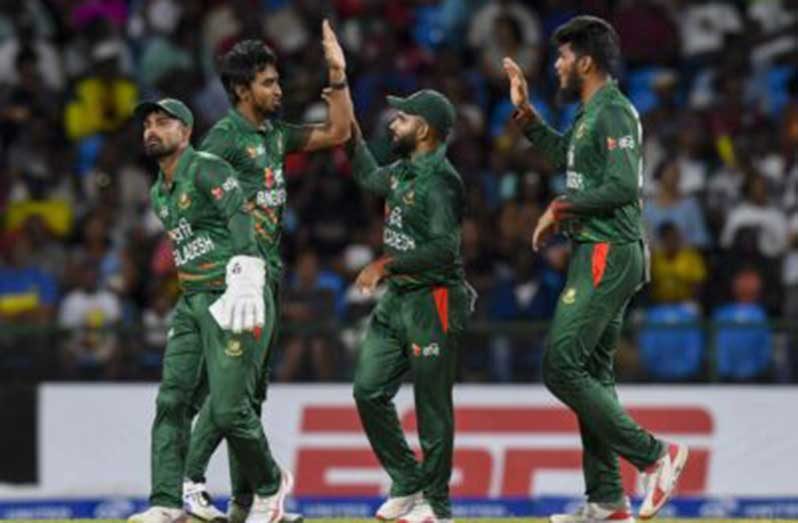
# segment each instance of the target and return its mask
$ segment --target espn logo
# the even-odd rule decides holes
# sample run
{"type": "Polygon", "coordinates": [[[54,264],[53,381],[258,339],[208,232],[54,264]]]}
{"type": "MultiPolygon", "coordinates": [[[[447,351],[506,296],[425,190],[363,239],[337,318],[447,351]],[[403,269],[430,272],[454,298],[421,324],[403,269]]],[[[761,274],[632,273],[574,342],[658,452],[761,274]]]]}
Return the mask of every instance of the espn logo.
{"type": "MultiPolygon", "coordinates": [[[[456,436],[452,485],[452,497],[526,497],[534,495],[553,476],[564,473],[570,478],[579,478],[578,482],[569,481],[568,488],[575,492],[582,488],[581,473],[582,454],[578,440],[578,426],[575,416],[563,407],[517,407],[474,405],[456,406],[456,436]]],[[[386,477],[366,440],[355,408],[347,406],[315,406],[304,406],[301,421],[301,435],[297,445],[295,495],[302,496],[375,496],[383,494],[386,486],[386,477]]],[[[702,407],[635,407],[628,409],[629,414],[644,427],[656,434],[687,442],[691,448],[690,461],[680,480],[678,494],[689,495],[702,494],[706,490],[710,450],[708,445],[714,429],[711,414],[702,407]]],[[[415,411],[409,409],[400,413],[402,426],[411,443],[418,441],[415,411]]],[[[630,493],[636,492],[637,470],[621,459],[621,467],[625,490],[630,493]]]]}

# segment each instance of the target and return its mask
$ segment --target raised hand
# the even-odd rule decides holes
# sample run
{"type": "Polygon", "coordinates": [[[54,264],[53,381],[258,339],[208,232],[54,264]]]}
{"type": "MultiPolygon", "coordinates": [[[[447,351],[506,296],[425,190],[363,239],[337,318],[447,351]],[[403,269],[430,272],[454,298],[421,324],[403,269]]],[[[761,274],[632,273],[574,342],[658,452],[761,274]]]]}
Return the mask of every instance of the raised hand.
{"type": "Polygon", "coordinates": [[[515,107],[520,109],[529,104],[529,95],[527,82],[524,73],[518,64],[508,57],[503,58],[503,67],[508,77],[510,84],[510,97],[512,102],[515,107]]]}
{"type": "Polygon", "coordinates": [[[322,24],[322,43],[327,64],[329,69],[343,71],[346,69],[346,60],[342,49],[335,34],[330,25],[329,21],[325,19],[322,24]]]}

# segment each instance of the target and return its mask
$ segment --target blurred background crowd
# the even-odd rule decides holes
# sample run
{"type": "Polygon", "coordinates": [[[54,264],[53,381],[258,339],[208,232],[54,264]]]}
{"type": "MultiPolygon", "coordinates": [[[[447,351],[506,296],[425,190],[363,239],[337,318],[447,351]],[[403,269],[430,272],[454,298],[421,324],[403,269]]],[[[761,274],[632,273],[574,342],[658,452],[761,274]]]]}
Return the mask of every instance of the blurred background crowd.
{"type": "MultiPolygon", "coordinates": [[[[562,289],[569,256],[568,243],[560,238],[536,256],[530,248],[531,230],[549,200],[564,190],[564,178],[535,155],[513,124],[501,57],[511,56],[526,70],[537,110],[557,129],[566,129],[577,108],[555,105],[554,51],[548,41],[555,28],[576,14],[591,13],[611,21],[621,36],[624,61],[617,79],[642,116],[645,139],[645,220],[652,248],[652,281],[630,307],[630,327],[618,352],[619,380],[798,382],[798,0],[703,1],[697,0],[415,0],[71,0],[0,0],[0,376],[3,380],[158,379],[170,310],[179,291],[167,238],[148,204],[148,188],[158,167],[141,156],[141,126],[130,118],[136,101],[169,95],[185,100],[195,112],[194,143],[230,106],[214,70],[215,57],[244,37],[262,38],[276,49],[283,83],[285,120],[310,123],[326,118],[320,94],[327,81],[320,39],[321,19],[330,17],[347,54],[349,81],[359,120],[378,157],[388,161],[386,94],[405,94],[427,86],[443,91],[456,105],[459,118],[448,152],[468,188],[468,214],[463,226],[463,250],[468,278],[480,294],[472,330],[462,349],[460,376],[464,381],[537,381],[546,325],[562,289]]],[[[356,188],[344,150],[287,158],[288,203],[284,226],[283,323],[280,348],[272,362],[274,380],[348,380],[361,326],[373,304],[352,290],[357,270],[380,253],[382,206],[356,188]]]]}

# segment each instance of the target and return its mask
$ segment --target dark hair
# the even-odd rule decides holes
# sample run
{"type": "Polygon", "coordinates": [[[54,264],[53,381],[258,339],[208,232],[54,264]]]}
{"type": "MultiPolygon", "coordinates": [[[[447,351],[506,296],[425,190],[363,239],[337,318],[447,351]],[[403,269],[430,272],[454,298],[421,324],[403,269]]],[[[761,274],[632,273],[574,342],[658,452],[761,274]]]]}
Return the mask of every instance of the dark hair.
{"type": "Polygon", "coordinates": [[[558,28],[552,38],[553,45],[560,46],[569,43],[574,53],[579,56],[588,56],[592,58],[598,69],[606,73],[612,74],[615,70],[620,59],[620,47],[618,34],[609,23],[598,17],[584,15],[575,17],[558,28]]]}
{"type": "Polygon", "coordinates": [[[272,49],[260,40],[249,39],[238,42],[235,46],[222,57],[219,65],[221,81],[230,99],[234,104],[238,102],[238,97],[235,90],[236,86],[248,86],[255,78],[257,74],[268,66],[276,66],[277,60],[276,56],[272,49]]]}

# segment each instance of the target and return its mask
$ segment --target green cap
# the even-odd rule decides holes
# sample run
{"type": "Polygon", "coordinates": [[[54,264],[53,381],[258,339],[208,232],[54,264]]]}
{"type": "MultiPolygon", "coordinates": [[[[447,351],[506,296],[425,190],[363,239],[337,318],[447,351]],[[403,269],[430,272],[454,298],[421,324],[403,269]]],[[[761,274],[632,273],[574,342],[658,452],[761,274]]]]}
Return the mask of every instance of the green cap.
{"type": "Polygon", "coordinates": [[[445,139],[454,124],[456,113],[452,104],[444,95],[437,91],[429,89],[424,89],[404,98],[392,96],[387,97],[388,105],[405,113],[422,117],[429,125],[437,130],[441,138],[445,139]]]}
{"type": "Polygon", "coordinates": [[[158,101],[147,101],[139,103],[135,108],[134,114],[137,118],[142,119],[152,112],[158,110],[162,110],[183,123],[189,127],[193,127],[193,115],[189,108],[181,101],[173,98],[165,98],[158,101]]]}

